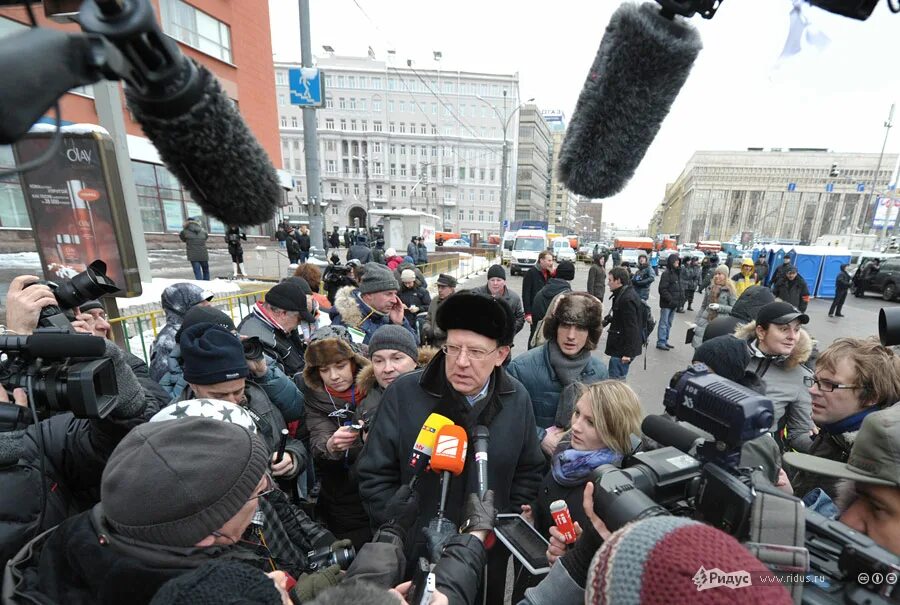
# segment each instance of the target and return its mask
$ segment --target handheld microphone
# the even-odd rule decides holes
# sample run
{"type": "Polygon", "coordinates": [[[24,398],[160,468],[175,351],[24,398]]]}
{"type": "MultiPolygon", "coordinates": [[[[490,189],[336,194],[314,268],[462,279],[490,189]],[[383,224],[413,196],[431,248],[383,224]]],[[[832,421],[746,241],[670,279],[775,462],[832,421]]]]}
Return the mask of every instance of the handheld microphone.
{"type": "Polygon", "coordinates": [[[696,456],[697,447],[705,442],[706,438],[695,430],[661,415],[649,415],[642,421],[641,430],[644,435],[664,446],[671,446],[692,456],[696,456]]]}
{"type": "Polygon", "coordinates": [[[621,191],[633,175],[657,133],[675,98],[681,89],[702,46],[698,31],[684,19],[663,17],[656,3],[635,4],[623,3],[612,15],[579,98],[560,151],[558,166],[560,177],[570,191],[592,198],[607,198],[621,191]]]}
{"type": "Polygon", "coordinates": [[[289,433],[288,429],[281,429],[280,441],[279,445],[274,462],[276,464],[281,462],[283,458],[285,452],[286,444],[289,433]]]}
{"type": "Polygon", "coordinates": [[[433,450],[439,429],[444,426],[452,425],[454,423],[450,419],[436,413],[431,413],[426,420],[416,439],[414,446],[409,458],[408,464],[413,470],[414,475],[413,480],[414,482],[428,465],[431,459],[433,450]]]}
{"type": "Polygon", "coordinates": [[[438,431],[433,453],[431,459],[431,469],[441,474],[441,499],[437,515],[439,519],[443,517],[449,487],[450,475],[460,476],[464,468],[468,444],[468,436],[462,427],[452,424],[441,427],[438,431]]]}
{"type": "Polygon", "coordinates": [[[577,538],[573,521],[572,521],[569,509],[565,501],[560,499],[551,503],[550,508],[551,516],[556,526],[562,534],[567,545],[574,544],[577,538]]]}
{"type": "Polygon", "coordinates": [[[472,440],[477,473],[479,498],[483,498],[485,493],[489,489],[488,482],[488,449],[490,433],[488,427],[481,425],[477,425],[473,431],[472,440]]]}

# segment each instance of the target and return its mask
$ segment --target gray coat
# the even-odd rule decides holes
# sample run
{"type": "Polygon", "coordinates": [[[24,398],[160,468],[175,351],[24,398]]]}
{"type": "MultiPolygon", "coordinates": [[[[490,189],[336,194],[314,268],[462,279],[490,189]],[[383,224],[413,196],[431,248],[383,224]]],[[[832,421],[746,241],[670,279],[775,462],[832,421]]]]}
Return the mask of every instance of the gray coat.
{"type": "Polygon", "coordinates": [[[208,238],[208,233],[198,221],[193,220],[189,220],[179,235],[180,239],[186,244],[187,258],[189,262],[208,262],[209,259],[207,247],[205,242],[208,238]]]}
{"type": "MultiPolygon", "coordinates": [[[[695,349],[702,344],[705,330],[710,321],[710,311],[707,306],[710,304],[710,287],[704,291],[704,297],[695,319],[694,337],[692,341],[692,345],[695,349]]],[[[723,316],[730,315],[733,306],[737,300],[737,296],[726,288],[720,292],[718,300],[719,308],[715,316],[723,316]]]]}
{"type": "Polygon", "coordinates": [[[604,267],[594,262],[590,267],[588,277],[587,288],[587,292],[598,298],[602,302],[605,296],[606,284],[606,272],[604,267]]]}
{"type": "Polygon", "coordinates": [[[681,274],[680,276],[682,288],[686,291],[691,290],[698,290],[701,279],[701,270],[700,266],[691,266],[686,264],[681,267],[681,274]]]}
{"type": "MultiPolygon", "coordinates": [[[[518,333],[523,327],[525,323],[525,315],[521,297],[507,286],[501,298],[508,304],[513,312],[515,320],[515,333],[518,333]]],[[[492,296],[487,285],[472,289],[472,292],[488,296],[492,296]]]]}

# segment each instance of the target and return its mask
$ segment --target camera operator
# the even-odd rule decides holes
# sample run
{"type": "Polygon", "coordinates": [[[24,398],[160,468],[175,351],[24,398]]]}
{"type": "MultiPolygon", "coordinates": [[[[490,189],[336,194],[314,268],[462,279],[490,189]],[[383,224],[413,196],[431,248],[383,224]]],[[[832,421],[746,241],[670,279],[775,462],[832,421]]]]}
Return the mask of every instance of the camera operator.
{"type": "Polygon", "coordinates": [[[837,487],[838,496],[837,505],[841,512],[839,520],[851,528],[871,538],[874,542],[900,557],[900,406],[895,405],[886,409],[869,414],[864,419],[846,461],[828,459],[812,455],[789,452],[785,454],[785,462],[808,473],[840,480],[837,487]]]}
{"type": "MultiPolygon", "coordinates": [[[[852,448],[864,419],[870,414],[900,401],[900,360],[891,349],[882,346],[877,339],[841,338],[834,341],[819,357],[816,364],[816,374],[805,380],[812,398],[812,419],[818,429],[807,454],[844,463],[848,460],[852,448]]],[[[797,497],[803,497],[816,487],[821,488],[833,501],[838,495],[838,481],[833,477],[800,471],[791,477],[797,497]]]]}
{"type": "MultiPolygon", "coordinates": [[[[97,502],[101,475],[108,458],[116,446],[132,427],[142,422],[147,408],[144,392],[121,349],[107,339],[104,356],[112,361],[116,379],[118,400],[114,408],[105,419],[76,418],[71,412],[60,413],[25,427],[6,427],[6,432],[0,433],[0,484],[4,495],[0,500],[0,562],[4,563],[30,539],[97,502]]],[[[10,285],[7,303],[7,330],[18,335],[29,335],[37,327],[41,309],[49,305],[56,305],[56,299],[48,286],[34,283],[39,278],[29,275],[16,277],[10,285]]],[[[27,395],[23,389],[15,389],[13,396],[16,406],[27,407],[27,395]]],[[[9,405],[9,396],[4,388],[0,388],[0,405],[9,405]]]]}
{"type": "Polygon", "coordinates": [[[330,264],[326,267],[323,279],[327,298],[330,304],[334,304],[336,293],[343,287],[348,286],[357,287],[358,283],[353,276],[349,264],[347,266],[341,265],[340,260],[337,254],[333,254],[330,258],[330,264]]]}

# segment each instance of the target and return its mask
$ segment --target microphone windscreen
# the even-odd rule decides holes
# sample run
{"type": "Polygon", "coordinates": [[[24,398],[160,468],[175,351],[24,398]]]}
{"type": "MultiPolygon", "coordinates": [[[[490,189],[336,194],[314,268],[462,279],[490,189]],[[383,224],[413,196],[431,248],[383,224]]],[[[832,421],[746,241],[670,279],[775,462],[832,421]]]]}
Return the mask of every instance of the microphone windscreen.
{"type": "Polygon", "coordinates": [[[560,151],[558,167],[560,177],[570,191],[591,198],[607,198],[621,191],[633,175],[657,133],[675,98],[682,87],[702,46],[698,31],[682,17],[672,20],[662,16],[656,3],[633,4],[624,2],[612,16],[579,98],[560,151]]]}
{"type": "Polygon", "coordinates": [[[457,425],[447,425],[439,429],[431,460],[431,469],[436,472],[448,471],[455,475],[459,475],[464,468],[467,451],[468,439],[466,432],[463,428],[457,425]]]}
{"type": "Polygon", "coordinates": [[[409,459],[408,464],[412,468],[415,475],[421,473],[427,466],[430,460],[436,439],[438,430],[443,426],[452,425],[453,423],[450,419],[436,413],[431,413],[426,420],[421,429],[416,439],[409,459]]]}
{"type": "Polygon", "coordinates": [[[664,446],[674,447],[682,452],[689,453],[697,440],[705,439],[703,435],[682,424],[676,422],[662,415],[649,415],[642,421],[641,430],[644,435],[664,446]]]}
{"type": "Polygon", "coordinates": [[[129,108],[157,150],[166,167],[174,174],[204,211],[227,225],[255,225],[267,222],[274,216],[282,200],[282,189],[272,162],[214,76],[204,66],[196,65],[203,90],[200,98],[187,112],[174,116],[165,116],[155,111],[160,103],[142,103],[140,98],[126,90],[129,108]]]}
{"type": "Polygon", "coordinates": [[[85,334],[45,333],[37,332],[26,338],[30,356],[51,359],[62,359],[70,357],[99,358],[105,356],[105,342],[103,338],[85,334]]]}

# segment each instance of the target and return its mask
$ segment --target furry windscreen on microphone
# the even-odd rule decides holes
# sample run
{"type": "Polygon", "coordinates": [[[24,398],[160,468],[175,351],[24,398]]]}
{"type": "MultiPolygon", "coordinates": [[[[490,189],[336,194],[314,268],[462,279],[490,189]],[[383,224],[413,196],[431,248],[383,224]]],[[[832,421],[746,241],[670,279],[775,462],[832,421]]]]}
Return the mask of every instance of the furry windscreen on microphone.
{"type": "Polygon", "coordinates": [[[274,216],[282,198],[282,190],[272,162],[214,76],[204,67],[198,64],[197,68],[202,88],[202,97],[185,114],[172,117],[153,116],[142,107],[139,99],[127,94],[129,108],[158,151],[167,168],[174,174],[204,211],[227,225],[255,225],[267,222],[274,216]]]}
{"type": "Polygon", "coordinates": [[[559,173],[569,191],[592,198],[607,198],[621,191],[633,175],[657,133],[674,100],[687,78],[693,63],[702,47],[698,31],[684,19],[671,20],[662,16],[656,3],[635,4],[623,3],[611,18],[577,104],[559,155],[559,173]]]}

